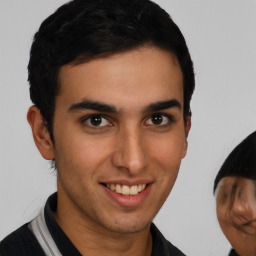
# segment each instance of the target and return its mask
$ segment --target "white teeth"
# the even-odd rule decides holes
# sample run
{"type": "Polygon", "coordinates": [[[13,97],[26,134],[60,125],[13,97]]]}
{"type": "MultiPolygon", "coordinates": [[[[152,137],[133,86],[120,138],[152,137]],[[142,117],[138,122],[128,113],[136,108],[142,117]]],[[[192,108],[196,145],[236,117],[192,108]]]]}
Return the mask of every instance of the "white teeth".
{"type": "Polygon", "coordinates": [[[117,184],[116,187],[116,192],[120,194],[122,193],[122,188],[120,184],[117,184]]]}
{"type": "Polygon", "coordinates": [[[130,191],[129,187],[125,185],[123,185],[122,188],[122,194],[125,195],[129,195],[130,191]]]}
{"type": "Polygon", "coordinates": [[[130,189],[130,194],[133,195],[139,194],[137,193],[140,192],[138,186],[132,186],[130,189]]]}
{"type": "Polygon", "coordinates": [[[106,184],[107,187],[113,191],[115,191],[117,193],[125,195],[136,195],[145,189],[146,185],[147,184],[140,184],[131,186],[119,184],[106,184]]]}
{"type": "Polygon", "coordinates": [[[111,190],[115,191],[116,190],[116,186],[113,184],[111,184],[110,187],[111,190]]]}

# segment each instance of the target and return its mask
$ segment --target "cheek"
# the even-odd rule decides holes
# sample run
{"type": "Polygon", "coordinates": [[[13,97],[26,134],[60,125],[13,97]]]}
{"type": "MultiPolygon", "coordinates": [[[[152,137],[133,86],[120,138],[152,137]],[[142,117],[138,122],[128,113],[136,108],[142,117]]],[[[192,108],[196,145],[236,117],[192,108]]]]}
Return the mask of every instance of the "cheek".
{"type": "Polygon", "coordinates": [[[56,151],[56,163],[61,165],[62,169],[66,169],[71,168],[72,172],[76,172],[87,170],[93,170],[96,166],[101,164],[107,157],[109,153],[109,147],[107,142],[103,143],[103,141],[93,139],[88,136],[68,136],[68,135],[57,140],[56,138],[56,147],[55,145],[56,151]]]}
{"type": "Polygon", "coordinates": [[[218,214],[218,218],[219,224],[223,233],[231,244],[234,246],[237,242],[237,237],[236,233],[234,229],[231,225],[232,224],[225,222],[227,221],[223,219],[223,216],[219,216],[218,214]]]}
{"type": "Polygon", "coordinates": [[[229,221],[225,219],[225,215],[224,210],[218,210],[217,213],[218,219],[221,229],[223,233],[226,237],[230,243],[234,248],[238,248],[237,247],[241,241],[241,238],[235,229],[229,221]]]}
{"type": "Polygon", "coordinates": [[[225,205],[220,203],[219,203],[217,200],[216,205],[217,203],[216,210],[218,221],[222,223],[224,220],[225,213],[226,209],[225,211],[226,208],[225,205]]]}
{"type": "Polygon", "coordinates": [[[166,138],[162,140],[158,140],[155,144],[156,146],[152,148],[152,155],[154,155],[157,160],[159,164],[166,168],[168,166],[173,169],[179,169],[180,163],[184,155],[185,143],[185,139],[181,137],[182,138],[171,138],[170,136],[170,139],[166,138]]]}
{"type": "Polygon", "coordinates": [[[151,150],[151,160],[157,165],[153,169],[157,170],[158,176],[158,182],[161,183],[161,187],[166,191],[163,195],[164,200],[166,199],[165,197],[169,194],[174,184],[178,174],[180,165],[181,164],[183,148],[184,144],[181,140],[170,140],[164,139],[166,140],[159,141],[162,143],[157,143],[155,147],[151,150]]]}
{"type": "Polygon", "coordinates": [[[224,234],[229,229],[231,225],[230,220],[230,219],[227,215],[227,207],[223,205],[221,206],[217,206],[217,207],[216,211],[219,224],[224,234]]]}

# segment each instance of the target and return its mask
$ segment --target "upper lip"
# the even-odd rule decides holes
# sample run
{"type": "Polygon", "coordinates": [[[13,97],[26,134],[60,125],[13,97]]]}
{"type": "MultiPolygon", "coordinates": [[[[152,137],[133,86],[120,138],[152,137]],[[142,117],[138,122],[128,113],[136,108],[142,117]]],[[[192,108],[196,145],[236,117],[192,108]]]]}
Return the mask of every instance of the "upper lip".
{"type": "Polygon", "coordinates": [[[236,225],[241,226],[249,226],[254,224],[255,223],[256,225],[256,219],[253,218],[253,216],[241,215],[236,214],[232,213],[231,213],[230,217],[231,219],[236,225]]]}
{"type": "Polygon", "coordinates": [[[231,216],[232,221],[237,225],[239,226],[246,225],[249,221],[246,217],[233,214],[231,216]]]}
{"type": "Polygon", "coordinates": [[[114,180],[100,181],[101,184],[120,184],[124,185],[131,186],[142,184],[148,184],[153,183],[153,181],[148,179],[131,180],[124,179],[120,179],[118,180],[114,180]]]}

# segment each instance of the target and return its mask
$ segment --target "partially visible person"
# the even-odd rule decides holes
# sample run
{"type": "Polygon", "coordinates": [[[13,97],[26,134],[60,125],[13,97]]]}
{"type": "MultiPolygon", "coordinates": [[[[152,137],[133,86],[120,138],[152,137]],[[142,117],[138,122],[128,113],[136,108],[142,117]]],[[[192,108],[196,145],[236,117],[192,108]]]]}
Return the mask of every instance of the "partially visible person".
{"type": "Polygon", "coordinates": [[[230,252],[229,256],[256,256],[256,131],[255,131],[242,141],[230,154],[225,161],[217,175],[214,184],[214,192],[216,196],[217,215],[220,226],[223,232],[231,244],[233,248],[230,252]]]}

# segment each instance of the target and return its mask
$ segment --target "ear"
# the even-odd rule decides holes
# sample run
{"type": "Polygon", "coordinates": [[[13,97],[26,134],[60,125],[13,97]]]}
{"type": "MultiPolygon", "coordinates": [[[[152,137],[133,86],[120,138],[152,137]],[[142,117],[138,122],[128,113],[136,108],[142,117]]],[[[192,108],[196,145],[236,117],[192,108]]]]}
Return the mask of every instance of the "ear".
{"type": "Polygon", "coordinates": [[[50,134],[44,122],[41,114],[39,109],[35,106],[31,106],[28,111],[27,115],[27,119],[31,127],[35,144],[43,157],[47,160],[52,160],[55,158],[54,155],[54,149],[50,134]]]}
{"type": "Polygon", "coordinates": [[[187,116],[184,124],[185,138],[185,144],[182,158],[184,158],[186,156],[188,145],[187,139],[189,132],[191,128],[191,116],[187,116]]]}

